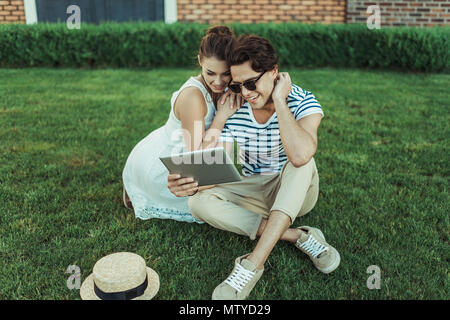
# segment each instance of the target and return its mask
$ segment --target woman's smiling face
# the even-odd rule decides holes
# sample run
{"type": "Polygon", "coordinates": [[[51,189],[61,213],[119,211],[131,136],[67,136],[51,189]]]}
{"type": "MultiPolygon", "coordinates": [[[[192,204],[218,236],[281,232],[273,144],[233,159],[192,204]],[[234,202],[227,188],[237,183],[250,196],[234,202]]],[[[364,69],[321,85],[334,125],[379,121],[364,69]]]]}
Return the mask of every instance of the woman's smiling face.
{"type": "Polygon", "coordinates": [[[226,61],[220,60],[215,57],[203,57],[199,63],[202,69],[202,74],[205,81],[209,88],[215,93],[223,93],[231,79],[231,73],[226,61]]]}

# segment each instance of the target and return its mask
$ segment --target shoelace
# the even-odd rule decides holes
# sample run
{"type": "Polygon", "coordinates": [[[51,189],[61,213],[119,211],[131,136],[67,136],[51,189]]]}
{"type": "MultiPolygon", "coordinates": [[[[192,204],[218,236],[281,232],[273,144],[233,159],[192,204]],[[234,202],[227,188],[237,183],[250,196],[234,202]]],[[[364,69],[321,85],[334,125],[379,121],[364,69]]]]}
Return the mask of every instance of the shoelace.
{"type": "Polygon", "coordinates": [[[302,243],[301,244],[299,240],[297,240],[299,247],[303,249],[315,258],[323,252],[327,250],[329,248],[318,242],[311,234],[308,239],[306,241],[302,243]]]}
{"type": "Polygon", "coordinates": [[[233,272],[225,281],[225,283],[226,283],[235,289],[239,292],[241,292],[241,291],[248,282],[252,278],[255,273],[246,269],[242,266],[239,263],[233,272]]]}

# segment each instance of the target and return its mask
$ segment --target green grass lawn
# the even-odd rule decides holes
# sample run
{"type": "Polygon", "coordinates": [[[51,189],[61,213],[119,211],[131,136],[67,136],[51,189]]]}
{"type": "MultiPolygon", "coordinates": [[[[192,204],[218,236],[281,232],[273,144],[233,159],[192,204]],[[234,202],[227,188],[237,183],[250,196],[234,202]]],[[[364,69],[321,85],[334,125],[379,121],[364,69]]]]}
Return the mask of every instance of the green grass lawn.
{"type": "MultiPolygon", "coordinates": [[[[182,69],[130,70],[19,69],[0,69],[0,299],[79,299],[79,291],[66,288],[68,265],[80,266],[83,280],[91,273],[96,261],[103,256],[117,251],[131,251],[140,254],[160,276],[161,286],[155,299],[210,299],[213,289],[229,275],[236,257],[251,251],[257,243],[245,237],[217,230],[207,225],[190,224],[168,220],[138,220],[122,204],[122,170],[129,153],[138,141],[166,122],[170,108],[170,97],[195,70],[182,69]]],[[[341,69],[316,69],[311,70],[288,70],[295,84],[314,93],[323,107],[325,115],[320,126],[318,151],[315,157],[320,177],[320,196],[313,212],[295,221],[294,226],[308,225],[320,228],[330,243],[338,249],[342,259],[340,267],[328,276],[317,271],[308,258],[288,243],[280,242],[269,257],[265,272],[249,298],[254,299],[449,299],[449,136],[449,100],[450,74],[419,74],[341,69]],[[381,290],[369,290],[366,285],[369,275],[366,271],[371,264],[381,268],[381,290]]]]}

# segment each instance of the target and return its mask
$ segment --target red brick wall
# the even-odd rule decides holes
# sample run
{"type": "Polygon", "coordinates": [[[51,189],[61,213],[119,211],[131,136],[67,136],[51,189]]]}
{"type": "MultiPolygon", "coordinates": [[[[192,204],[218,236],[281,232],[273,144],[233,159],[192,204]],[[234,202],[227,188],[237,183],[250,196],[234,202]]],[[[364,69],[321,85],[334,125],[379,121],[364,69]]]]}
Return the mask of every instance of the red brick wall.
{"type": "Polygon", "coordinates": [[[200,22],[204,22],[212,24],[234,22],[251,23],[274,22],[287,22],[291,21],[307,23],[312,23],[319,22],[324,24],[333,23],[344,23],[346,2],[345,0],[245,0],[177,0],[177,7],[178,21],[200,22]]]}
{"type": "MultiPolygon", "coordinates": [[[[450,25],[450,0],[429,0],[425,1],[415,0],[384,0],[380,1],[346,0],[177,0],[178,21],[189,21],[204,22],[213,24],[239,21],[245,23],[276,22],[294,22],[313,23],[317,22],[325,24],[332,23],[366,23],[368,15],[367,7],[371,5],[378,5],[380,9],[382,27],[389,26],[421,26],[450,25]]],[[[23,0],[0,0],[0,23],[26,23],[23,0]]]]}
{"type": "Polygon", "coordinates": [[[347,0],[347,23],[366,23],[367,18],[370,14],[366,13],[368,5],[378,5],[380,9],[381,27],[392,26],[416,26],[425,27],[438,25],[442,26],[450,24],[450,0],[430,0],[426,1],[412,0],[370,1],[347,0]]]}
{"type": "Polygon", "coordinates": [[[0,0],[0,23],[26,23],[25,16],[24,5],[23,0],[0,0]]]}

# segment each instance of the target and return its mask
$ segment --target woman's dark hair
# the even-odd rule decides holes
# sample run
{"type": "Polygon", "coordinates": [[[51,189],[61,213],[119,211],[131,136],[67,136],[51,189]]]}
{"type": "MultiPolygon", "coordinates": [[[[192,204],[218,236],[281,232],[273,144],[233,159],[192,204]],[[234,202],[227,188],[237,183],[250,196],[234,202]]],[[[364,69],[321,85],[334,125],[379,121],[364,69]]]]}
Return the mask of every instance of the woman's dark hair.
{"type": "Polygon", "coordinates": [[[272,70],[278,63],[279,59],[274,48],[268,40],[259,36],[253,35],[243,35],[234,41],[231,47],[228,51],[227,62],[230,66],[242,64],[250,60],[252,69],[257,72],[272,70]]]}
{"type": "Polygon", "coordinates": [[[212,57],[216,57],[220,60],[226,60],[227,52],[230,46],[234,39],[234,34],[228,27],[224,26],[214,26],[209,28],[207,32],[201,41],[199,52],[199,56],[201,61],[204,57],[208,58],[212,57]]]}

